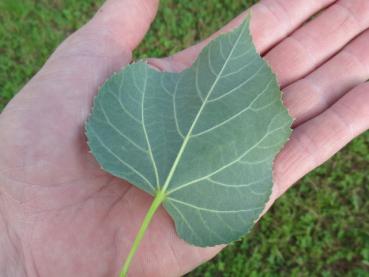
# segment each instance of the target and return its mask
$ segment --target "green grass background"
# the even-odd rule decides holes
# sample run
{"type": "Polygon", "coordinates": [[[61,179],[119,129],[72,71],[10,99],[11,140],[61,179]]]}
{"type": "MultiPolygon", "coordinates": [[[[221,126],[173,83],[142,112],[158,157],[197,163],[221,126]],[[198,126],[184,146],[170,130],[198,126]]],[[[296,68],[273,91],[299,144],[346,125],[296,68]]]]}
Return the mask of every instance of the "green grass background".
{"type": "MultiPolygon", "coordinates": [[[[369,131],[355,140],[335,157],[302,180],[276,203],[271,210],[243,240],[232,244],[213,260],[203,265],[187,276],[369,276],[369,169],[369,131]]],[[[18,90],[35,74],[55,48],[64,38],[88,20],[101,4],[103,0],[0,0],[0,111],[18,90]]],[[[145,40],[135,53],[135,57],[162,56],[171,54],[200,40],[210,34],[255,1],[229,0],[208,0],[200,1],[178,0],[162,0],[158,16],[145,40]]]]}

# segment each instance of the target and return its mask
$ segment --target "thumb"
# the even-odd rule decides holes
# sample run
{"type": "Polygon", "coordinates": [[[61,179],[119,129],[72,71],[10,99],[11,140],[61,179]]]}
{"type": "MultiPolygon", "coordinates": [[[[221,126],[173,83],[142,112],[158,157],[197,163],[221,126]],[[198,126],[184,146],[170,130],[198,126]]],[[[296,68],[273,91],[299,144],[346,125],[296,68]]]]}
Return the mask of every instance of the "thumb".
{"type": "MultiPolygon", "coordinates": [[[[157,10],[159,0],[107,0],[91,20],[62,43],[48,61],[60,58],[64,59],[70,57],[76,58],[81,56],[85,57],[102,58],[99,62],[101,66],[95,67],[95,69],[102,67],[106,63],[115,65],[112,70],[116,70],[131,60],[132,51],[141,42],[155,17],[157,10]]],[[[86,65],[86,69],[90,68],[90,65],[86,65]]],[[[108,76],[103,76],[104,80],[108,76]]]]}
{"type": "MultiPolygon", "coordinates": [[[[58,104],[71,94],[75,97],[75,92],[78,91],[76,102],[86,105],[83,110],[89,110],[90,101],[86,102],[86,99],[91,99],[96,93],[97,88],[114,72],[131,61],[133,49],[138,45],[145,35],[156,14],[159,0],[107,0],[88,23],[67,38],[54,52],[42,68],[11,102],[7,106],[3,112],[9,111],[12,106],[31,105],[24,95],[32,97],[54,99],[58,104]],[[64,99],[55,99],[62,96],[64,99]]],[[[50,105],[54,103],[49,101],[50,105]]]]}
{"type": "MultiPolygon", "coordinates": [[[[84,142],[83,130],[82,126],[90,112],[93,97],[106,78],[126,64],[130,62],[132,50],[136,47],[144,36],[155,16],[159,0],[107,0],[91,20],[68,38],[59,46],[43,67],[21,91],[10,101],[1,114],[0,119],[0,129],[8,131],[0,133],[0,141],[2,141],[2,157],[8,157],[6,165],[15,167],[19,166],[20,159],[15,157],[43,157],[48,156],[50,164],[57,165],[61,168],[78,168],[80,161],[77,156],[81,151],[83,145],[78,142],[84,142]]],[[[57,179],[54,175],[50,172],[50,178],[57,179]]],[[[30,163],[35,160],[30,158],[30,163]]]]}
{"type": "Polygon", "coordinates": [[[92,30],[98,34],[105,34],[118,43],[122,47],[132,51],[141,41],[149,28],[151,23],[155,17],[158,8],[159,0],[108,0],[99,10],[91,21],[87,24],[86,28],[92,30]]]}

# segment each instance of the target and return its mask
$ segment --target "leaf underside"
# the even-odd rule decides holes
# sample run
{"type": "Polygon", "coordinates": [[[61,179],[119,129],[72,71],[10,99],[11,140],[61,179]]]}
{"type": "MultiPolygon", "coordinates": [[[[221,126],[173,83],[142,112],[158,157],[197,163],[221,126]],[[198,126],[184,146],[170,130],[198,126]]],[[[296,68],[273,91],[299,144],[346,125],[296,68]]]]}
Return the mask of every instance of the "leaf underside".
{"type": "Polygon", "coordinates": [[[174,220],[178,235],[191,244],[199,246],[209,246],[232,242],[248,232],[264,208],[271,194],[273,160],[290,135],[292,121],[281,101],[281,93],[274,74],[255,49],[249,30],[249,18],[240,27],[215,39],[205,48],[191,67],[180,73],[159,72],[140,62],[129,65],[106,82],[95,99],[93,111],[86,125],[86,132],[90,149],[104,170],[131,183],[154,196],[159,191],[164,191],[166,195],[163,205],[174,220]]]}

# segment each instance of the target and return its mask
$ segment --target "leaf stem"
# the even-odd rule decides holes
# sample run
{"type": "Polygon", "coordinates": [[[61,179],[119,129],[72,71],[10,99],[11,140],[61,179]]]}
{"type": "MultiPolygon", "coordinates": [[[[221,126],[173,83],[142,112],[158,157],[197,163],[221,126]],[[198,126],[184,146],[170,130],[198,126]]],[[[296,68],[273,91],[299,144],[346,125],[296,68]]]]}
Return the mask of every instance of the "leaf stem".
{"type": "Polygon", "coordinates": [[[156,211],[160,206],[163,201],[164,201],[166,197],[166,193],[165,192],[161,190],[162,191],[158,191],[147,213],[137,234],[129,253],[122,268],[120,275],[120,277],[126,277],[131,263],[133,258],[148,227],[156,211]]]}

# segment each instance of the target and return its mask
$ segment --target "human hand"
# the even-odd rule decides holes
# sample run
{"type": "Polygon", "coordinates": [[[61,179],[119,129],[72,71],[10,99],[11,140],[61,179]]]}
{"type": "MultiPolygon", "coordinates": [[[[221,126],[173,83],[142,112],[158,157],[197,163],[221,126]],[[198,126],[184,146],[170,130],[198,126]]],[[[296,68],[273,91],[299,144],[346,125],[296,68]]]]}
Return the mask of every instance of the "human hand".
{"type": "MultiPolygon", "coordinates": [[[[43,68],[9,104],[0,117],[0,185],[0,241],[2,248],[0,255],[0,274],[7,276],[116,276],[128,252],[136,233],[151,202],[150,197],[136,188],[101,171],[87,148],[83,125],[90,111],[93,97],[104,80],[130,61],[132,51],[143,37],[156,13],[157,0],[108,0],[92,21],[70,37],[59,47],[43,68]]],[[[369,85],[365,82],[369,76],[369,56],[366,50],[369,38],[369,3],[365,0],[341,0],[303,27],[297,27],[319,10],[337,1],[271,0],[254,5],[252,15],[252,32],[256,46],[273,68],[283,88],[285,102],[295,120],[292,137],[275,162],[275,185],[269,206],[298,179],[327,159],[353,138],[369,128],[369,85]],[[349,40],[360,34],[353,42],[349,40]]],[[[188,245],[177,237],[171,220],[164,210],[160,208],[147,232],[131,267],[131,276],[175,276],[183,274],[217,253],[222,247],[198,248],[188,245]]],[[[190,65],[206,41],[169,58],[149,60],[150,64],[163,70],[178,71],[190,65]]],[[[228,25],[227,29],[237,25],[242,19],[243,15],[228,25]]]]}

